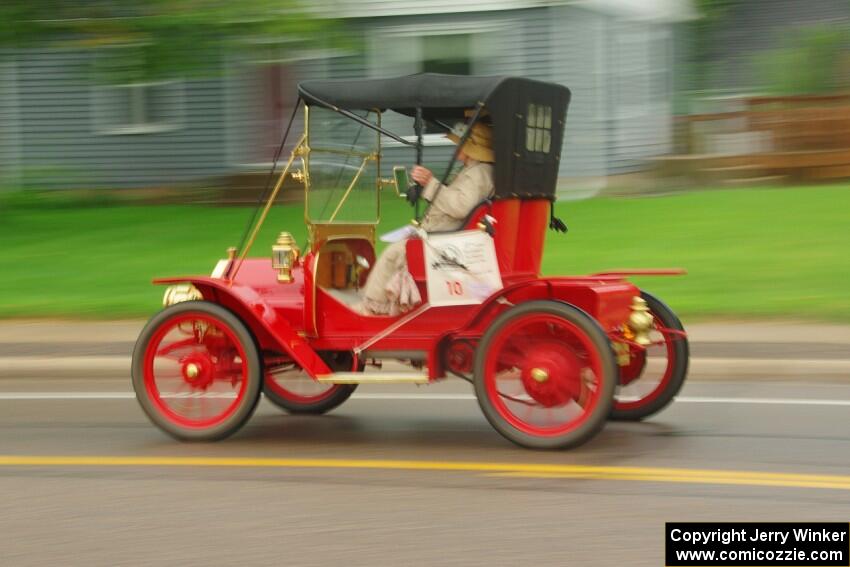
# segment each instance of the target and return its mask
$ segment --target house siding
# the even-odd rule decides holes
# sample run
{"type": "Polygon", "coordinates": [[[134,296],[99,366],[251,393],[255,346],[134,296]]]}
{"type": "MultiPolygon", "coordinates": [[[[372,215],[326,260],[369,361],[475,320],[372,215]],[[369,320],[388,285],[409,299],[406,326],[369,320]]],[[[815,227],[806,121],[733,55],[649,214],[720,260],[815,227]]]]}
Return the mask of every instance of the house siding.
{"type": "MultiPolygon", "coordinates": [[[[418,15],[404,18],[390,17],[351,21],[352,33],[366,44],[370,38],[384,38],[409,27],[423,30],[454,29],[480,32],[486,39],[487,55],[474,60],[473,73],[514,75],[562,83],[572,90],[572,99],[568,115],[560,173],[563,178],[596,178],[643,168],[647,158],[668,152],[670,148],[672,69],[651,73],[653,66],[672,65],[672,61],[659,63],[651,39],[672,36],[669,24],[626,20],[576,6],[565,5],[499,12],[418,15]],[[629,43],[610,38],[626,34],[633,39],[629,43]]],[[[299,69],[299,78],[385,76],[419,71],[396,63],[391,53],[385,66],[381,61],[383,49],[390,49],[382,39],[374,40],[369,54],[333,58],[320,65],[314,62],[299,69]]],[[[411,149],[390,144],[386,149],[384,175],[396,164],[409,163],[415,155],[411,149]]],[[[387,114],[384,125],[401,135],[412,135],[412,120],[387,114]]],[[[438,146],[425,149],[425,164],[440,164],[450,157],[453,147],[438,146]]],[[[665,57],[670,54],[672,40],[665,42],[665,57]]]]}
{"type": "Polygon", "coordinates": [[[552,14],[546,18],[549,28],[551,51],[550,58],[552,71],[549,80],[564,84],[571,89],[572,97],[566,124],[560,174],[568,178],[596,178],[606,175],[606,82],[605,77],[609,69],[604,58],[604,42],[600,40],[605,17],[597,13],[573,7],[558,7],[552,9],[552,14]]]}
{"type": "Polygon", "coordinates": [[[16,78],[17,70],[15,56],[11,53],[0,52],[0,189],[17,185],[17,168],[21,147],[18,137],[20,115],[18,110],[17,82],[16,78]]]}
{"type": "Polygon", "coordinates": [[[608,118],[606,163],[609,176],[644,169],[647,158],[669,153],[672,145],[673,35],[669,26],[646,22],[627,21],[610,17],[606,23],[605,36],[615,39],[608,44],[606,57],[608,70],[606,94],[608,102],[606,114],[608,118]]]}
{"type": "MultiPolygon", "coordinates": [[[[262,108],[267,102],[261,89],[257,83],[257,66],[241,57],[233,55],[222,62],[222,76],[219,78],[223,96],[222,109],[224,153],[225,157],[223,161],[232,170],[246,168],[250,169],[252,165],[271,159],[271,155],[267,156],[258,155],[255,136],[261,129],[270,127],[263,115],[262,108]]],[[[294,89],[294,85],[285,85],[280,88],[294,89]]],[[[292,138],[297,137],[298,130],[294,130],[292,138]]]]}
{"type": "MultiPolygon", "coordinates": [[[[559,6],[501,12],[423,15],[406,18],[380,18],[352,22],[353,33],[364,41],[373,36],[383,37],[405,28],[438,29],[442,26],[451,26],[474,33],[479,29],[488,52],[473,62],[473,73],[485,75],[497,74],[523,76],[545,81],[555,81],[567,85],[573,93],[568,120],[560,175],[567,177],[594,177],[605,175],[605,124],[600,115],[599,101],[604,85],[596,75],[600,72],[593,63],[599,46],[596,35],[603,16],[577,7],[559,6]],[[570,137],[571,132],[581,133],[570,137]]],[[[382,43],[378,40],[372,53],[357,57],[330,59],[325,65],[311,64],[299,69],[299,78],[383,76],[415,71],[411,69],[380,65],[382,43]]],[[[413,149],[390,145],[386,148],[383,174],[387,175],[393,165],[410,163],[414,156],[413,149]]],[[[454,148],[450,146],[435,146],[426,148],[424,158],[425,164],[440,164],[450,157],[454,148]]],[[[385,126],[402,135],[414,135],[410,118],[387,115],[384,122],[385,126]]]]}
{"type": "Polygon", "coordinates": [[[98,127],[95,117],[98,102],[94,93],[99,87],[91,81],[90,55],[84,51],[58,50],[30,50],[18,53],[17,80],[19,128],[18,137],[21,147],[27,150],[19,154],[18,168],[25,185],[38,185],[46,188],[71,186],[99,188],[156,186],[193,181],[226,173],[228,169],[225,154],[224,92],[217,79],[184,81],[181,97],[186,97],[180,125],[173,130],[154,133],[120,134],[105,133],[98,127]]]}
{"type": "MultiPolygon", "coordinates": [[[[346,30],[359,50],[292,61],[286,65],[284,92],[295,92],[295,81],[316,78],[351,78],[387,76],[419,72],[418,62],[399,54],[418,33],[471,33],[473,48],[472,73],[522,76],[564,84],[572,90],[560,170],[562,179],[595,179],[644,167],[647,158],[670,151],[672,60],[659,63],[654,47],[639,43],[654,37],[672,37],[672,24],[655,20],[634,20],[582,4],[518,2],[487,3],[489,10],[425,14],[436,5],[423,5],[417,15],[347,19],[346,30]],[[663,73],[651,72],[661,64],[667,67],[663,73]]],[[[269,105],[258,80],[264,66],[234,56],[222,62],[223,76],[184,82],[185,109],[178,129],[144,134],[105,134],[95,121],[90,54],[69,49],[17,51],[14,86],[4,80],[0,86],[0,168],[16,173],[30,185],[53,187],[151,187],[191,182],[224,176],[272,159],[274,135],[258,140],[259,134],[277,129],[280,125],[261,111],[269,105]]],[[[416,157],[413,149],[386,141],[382,175],[388,176],[393,165],[411,163],[416,157]]],[[[439,172],[455,149],[450,145],[427,146],[423,161],[439,172]]],[[[402,135],[413,135],[411,119],[387,113],[383,125],[402,135]]],[[[290,148],[302,126],[300,116],[290,139],[290,148]]]]}

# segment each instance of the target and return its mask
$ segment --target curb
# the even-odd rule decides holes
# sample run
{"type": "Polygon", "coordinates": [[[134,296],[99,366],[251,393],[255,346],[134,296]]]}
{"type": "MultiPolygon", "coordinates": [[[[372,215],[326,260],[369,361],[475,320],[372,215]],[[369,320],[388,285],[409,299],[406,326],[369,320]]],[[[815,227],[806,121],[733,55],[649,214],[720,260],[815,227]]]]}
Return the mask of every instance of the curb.
{"type": "Polygon", "coordinates": [[[832,381],[850,381],[850,360],[806,359],[765,359],[743,358],[691,358],[689,368],[689,377],[700,379],[734,380],[738,379],[785,380],[801,380],[824,379],[832,381]]]}
{"type": "MultiPolygon", "coordinates": [[[[709,358],[698,358],[690,359],[689,377],[698,380],[726,380],[749,379],[772,380],[809,380],[850,381],[850,360],[798,359],[709,358]]],[[[69,357],[0,357],[0,378],[106,378],[129,379],[131,358],[123,356],[73,356],[69,357]]]]}
{"type": "Polygon", "coordinates": [[[130,357],[118,356],[76,356],[72,357],[0,357],[0,379],[5,378],[125,378],[129,381],[131,361],[130,357]]]}

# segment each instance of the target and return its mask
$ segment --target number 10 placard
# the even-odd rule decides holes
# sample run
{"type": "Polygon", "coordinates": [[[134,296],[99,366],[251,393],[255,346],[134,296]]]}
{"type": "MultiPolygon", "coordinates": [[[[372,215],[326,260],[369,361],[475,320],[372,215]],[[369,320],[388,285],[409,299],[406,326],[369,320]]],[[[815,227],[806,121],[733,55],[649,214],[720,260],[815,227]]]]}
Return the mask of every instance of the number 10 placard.
{"type": "Polygon", "coordinates": [[[428,300],[431,306],[439,306],[480,304],[495,292],[503,288],[492,238],[483,231],[473,230],[449,234],[430,235],[424,243],[427,283],[428,300]]]}

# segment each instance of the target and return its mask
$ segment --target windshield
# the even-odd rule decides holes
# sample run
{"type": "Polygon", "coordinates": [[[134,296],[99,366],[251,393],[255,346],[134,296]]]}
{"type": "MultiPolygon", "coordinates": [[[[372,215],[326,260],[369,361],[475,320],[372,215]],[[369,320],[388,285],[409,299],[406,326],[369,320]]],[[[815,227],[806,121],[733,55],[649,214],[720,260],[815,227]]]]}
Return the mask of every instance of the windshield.
{"type": "MultiPolygon", "coordinates": [[[[305,161],[309,179],[306,208],[306,219],[313,222],[376,223],[379,217],[378,198],[379,134],[371,129],[328,109],[309,106],[308,137],[309,154],[305,161]]],[[[376,112],[357,112],[358,115],[374,123],[379,119],[376,112]]]]}

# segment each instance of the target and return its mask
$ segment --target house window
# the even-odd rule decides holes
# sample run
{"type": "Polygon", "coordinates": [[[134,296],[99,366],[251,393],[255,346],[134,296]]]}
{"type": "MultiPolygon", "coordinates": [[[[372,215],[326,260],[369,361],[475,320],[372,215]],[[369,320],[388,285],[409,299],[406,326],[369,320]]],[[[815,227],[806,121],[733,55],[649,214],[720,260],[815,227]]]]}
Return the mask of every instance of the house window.
{"type": "Polygon", "coordinates": [[[182,81],[166,81],[120,85],[95,85],[92,100],[95,131],[102,134],[140,134],[166,132],[181,128],[184,120],[184,86],[182,81]]]}
{"type": "Polygon", "coordinates": [[[526,151],[533,152],[548,154],[551,147],[552,107],[547,105],[533,104],[528,105],[526,120],[526,151]]]}
{"type": "Polygon", "coordinates": [[[471,34],[439,34],[437,35],[423,35],[422,40],[422,53],[421,72],[466,75],[472,74],[471,44],[471,34]]]}
{"type": "MultiPolygon", "coordinates": [[[[442,34],[440,35],[426,35],[421,38],[422,59],[420,68],[422,72],[461,75],[468,75],[472,73],[471,38],[470,34],[442,34]]],[[[440,135],[444,133],[442,129],[430,123],[425,123],[424,134],[440,135]]]]}
{"type": "MultiPolygon", "coordinates": [[[[494,54],[503,39],[503,32],[516,26],[510,21],[491,21],[473,21],[405,24],[383,28],[376,33],[370,34],[370,72],[373,77],[384,77],[423,73],[470,75],[483,72],[495,73],[499,70],[492,67],[494,54]]],[[[409,117],[388,112],[384,116],[384,127],[414,141],[413,122],[409,117]]],[[[426,121],[423,140],[425,146],[454,146],[444,135],[445,129],[426,121]]],[[[388,147],[398,146],[398,142],[384,138],[381,143],[388,147]]]]}

